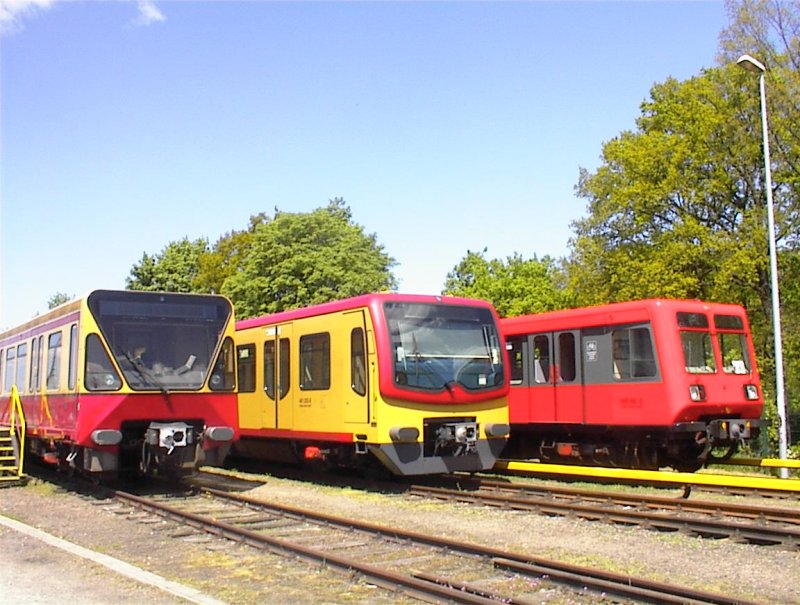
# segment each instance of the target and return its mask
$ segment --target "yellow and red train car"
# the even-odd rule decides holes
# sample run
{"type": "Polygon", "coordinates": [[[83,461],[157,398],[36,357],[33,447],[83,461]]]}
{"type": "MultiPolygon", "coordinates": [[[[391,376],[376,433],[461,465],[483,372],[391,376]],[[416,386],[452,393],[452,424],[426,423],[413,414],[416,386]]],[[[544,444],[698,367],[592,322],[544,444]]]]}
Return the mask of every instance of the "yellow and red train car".
{"type": "Polygon", "coordinates": [[[398,476],[476,470],[490,469],[506,443],[508,424],[506,356],[494,309],[484,301],[456,298],[385,293],[372,294],[238,322],[236,333],[239,380],[239,416],[241,437],[233,449],[242,457],[287,461],[315,460],[334,466],[386,468],[398,476]]]}
{"type": "Polygon", "coordinates": [[[510,355],[511,370],[510,414],[511,436],[505,456],[648,469],[669,465],[681,470],[695,470],[713,458],[714,447],[728,450],[722,457],[730,456],[740,444],[758,436],[763,408],[763,400],[746,310],[739,306],[690,300],[643,300],[502,319],[501,325],[510,355]]]}
{"type": "MultiPolygon", "coordinates": [[[[0,335],[0,395],[6,400],[16,384],[27,423],[26,442],[34,454],[61,467],[105,479],[132,474],[189,474],[199,464],[221,464],[238,434],[238,412],[235,388],[234,315],[230,301],[220,296],[100,290],[58,307],[0,335]]],[[[9,405],[0,407],[0,423],[9,423],[9,405]]]]}

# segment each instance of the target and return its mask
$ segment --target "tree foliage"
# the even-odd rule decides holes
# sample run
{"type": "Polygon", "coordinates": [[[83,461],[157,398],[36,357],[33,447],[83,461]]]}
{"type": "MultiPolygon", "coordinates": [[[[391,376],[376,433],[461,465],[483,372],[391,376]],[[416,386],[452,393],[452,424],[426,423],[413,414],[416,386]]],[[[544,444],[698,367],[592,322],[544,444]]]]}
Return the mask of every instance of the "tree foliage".
{"type": "Polygon", "coordinates": [[[53,309],[57,307],[74,299],[75,297],[74,295],[70,295],[62,292],[57,292],[49,298],[47,303],[48,305],[48,309],[53,309]]]}
{"type": "Polygon", "coordinates": [[[351,212],[342,199],[337,197],[326,206],[307,213],[292,213],[276,211],[274,217],[255,225],[249,237],[248,251],[236,273],[225,280],[221,291],[233,300],[239,317],[246,317],[330,301],[375,291],[391,289],[397,285],[391,269],[395,261],[384,252],[375,235],[366,235],[361,227],[353,222],[351,212]]]}
{"type": "Polygon", "coordinates": [[[643,104],[636,132],[625,132],[603,146],[602,164],[594,175],[582,169],[576,192],[589,201],[589,216],[574,223],[573,255],[570,267],[571,291],[580,305],[644,297],[700,298],[746,302],[744,291],[754,286],[763,293],[767,266],[764,262],[767,239],[759,195],[760,181],[755,177],[759,151],[756,139],[748,138],[740,125],[757,118],[741,89],[743,74],[733,67],[707,70],[701,75],[682,83],[672,79],[652,87],[650,99],[643,104]]]}
{"type": "Polygon", "coordinates": [[[249,252],[251,239],[258,226],[264,224],[270,220],[264,212],[250,217],[248,228],[240,231],[231,231],[220,238],[212,248],[200,254],[197,260],[198,266],[198,271],[195,281],[196,289],[203,292],[221,292],[226,280],[243,270],[245,260],[249,252]]]}
{"type": "MultiPolygon", "coordinates": [[[[582,169],[576,191],[588,204],[587,217],[575,222],[569,262],[569,297],[580,305],[647,297],[697,298],[739,303],[746,306],[751,322],[770,415],[774,409],[774,364],[764,162],[758,78],[735,65],[740,54],[751,54],[765,63],[770,115],[769,131],[772,153],[773,198],[775,204],[784,326],[785,351],[800,351],[800,333],[785,328],[798,325],[800,302],[796,289],[800,268],[800,204],[798,200],[798,155],[800,151],[800,107],[797,103],[800,15],[798,2],[750,1],[726,3],[732,21],[721,37],[720,65],[683,82],[672,79],[653,85],[633,131],[624,132],[602,146],[601,165],[594,173],[582,169]]],[[[795,409],[800,392],[796,377],[787,384],[795,409]]],[[[789,362],[788,376],[797,376],[800,365],[796,354],[789,362]]]]}
{"type": "Polygon", "coordinates": [[[289,213],[276,210],[272,217],[262,213],[251,217],[248,227],[241,231],[231,231],[210,247],[205,239],[190,241],[186,238],[169,244],[157,255],[143,254],[141,261],[134,266],[127,281],[129,289],[183,292],[215,292],[227,295],[235,305],[237,317],[245,318],[397,287],[391,269],[396,262],[386,254],[374,235],[365,234],[362,227],[353,222],[350,209],[341,198],[335,198],[325,207],[306,213],[289,213]]]}
{"type": "Polygon", "coordinates": [[[185,238],[178,241],[169,243],[161,252],[153,256],[143,253],[142,259],[131,269],[131,273],[127,280],[127,288],[131,290],[182,292],[191,292],[206,291],[199,287],[197,282],[199,273],[198,259],[208,251],[208,243],[206,239],[198,239],[192,242],[185,238]]]}
{"type": "Polygon", "coordinates": [[[485,260],[486,248],[481,252],[468,251],[465,257],[448,273],[444,293],[450,295],[484,299],[492,303],[501,317],[513,316],[546,311],[565,307],[564,294],[557,288],[558,270],[552,258],[544,257],[541,261],[536,258],[526,260],[520,255],[515,253],[504,261],[499,259],[485,260]]]}

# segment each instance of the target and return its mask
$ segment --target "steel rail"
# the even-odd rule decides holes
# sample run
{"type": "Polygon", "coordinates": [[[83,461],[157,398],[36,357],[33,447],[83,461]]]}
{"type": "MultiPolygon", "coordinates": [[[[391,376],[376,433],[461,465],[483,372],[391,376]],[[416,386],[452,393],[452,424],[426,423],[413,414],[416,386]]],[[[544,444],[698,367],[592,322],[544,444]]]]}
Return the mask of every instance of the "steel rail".
{"type": "Polygon", "coordinates": [[[555,501],[542,498],[525,498],[502,496],[477,492],[470,492],[423,486],[412,486],[408,492],[413,495],[472,503],[477,503],[519,510],[531,510],[545,514],[561,516],[571,516],[596,521],[604,521],[623,524],[636,524],[662,530],[681,531],[689,531],[700,535],[720,538],[733,537],[758,544],[777,544],[796,547],[800,542],[800,529],[736,523],[721,520],[671,517],[651,512],[610,508],[555,501]]]}
{"type": "Polygon", "coordinates": [[[641,494],[628,494],[587,489],[578,489],[487,480],[475,480],[474,485],[478,488],[486,488],[500,492],[514,492],[544,496],[553,495],[622,505],[641,506],[649,508],[665,508],[685,512],[724,515],[744,518],[795,524],[800,525],[800,508],[759,506],[739,503],[721,502],[641,494]]]}
{"type": "Polygon", "coordinates": [[[419,579],[409,575],[399,574],[355,560],[285,540],[271,537],[227,523],[178,509],[124,492],[116,491],[115,497],[136,507],[169,519],[178,521],[200,530],[261,549],[265,549],[278,554],[290,554],[345,570],[359,572],[380,586],[393,590],[400,588],[406,593],[426,600],[431,597],[442,598],[455,602],[478,605],[496,605],[499,599],[461,591],[439,583],[419,579]]]}
{"type": "Polygon", "coordinates": [[[661,598],[645,599],[650,602],[659,603],[681,602],[710,603],[717,605],[755,605],[739,598],[686,588],[602,570],[594,569],[528,555],[500,550],[492,547],[438,537],[402,529],[342,518],[279,504],[259,500],[240,494],[231,494],[204,487],[203,492],[260,509],[280,512],[293,517],[365,531],[396,539],[403,539],[444,549],[487,558],[512,561],[519,564],[537,565],[546,570],[542,574],[557,579],[558,573],[577,578],[582,577],[609,582],[615,585],[615,593],[642,599],[641,589],[661,594],[661,598]]]}

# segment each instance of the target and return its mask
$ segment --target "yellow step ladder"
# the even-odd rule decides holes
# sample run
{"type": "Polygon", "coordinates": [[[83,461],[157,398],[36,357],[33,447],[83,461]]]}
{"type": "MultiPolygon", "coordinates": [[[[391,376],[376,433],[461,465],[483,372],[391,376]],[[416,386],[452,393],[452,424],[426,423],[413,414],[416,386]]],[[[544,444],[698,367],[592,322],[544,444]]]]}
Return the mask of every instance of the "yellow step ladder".
{"type": "Polygon", "coordinates": [[[16,386],[12,386],[9,408],[8,421],[0,425],[0,487],[20,484],[26,479],[23,471],[26,424],[24,414],[16,386]]]}

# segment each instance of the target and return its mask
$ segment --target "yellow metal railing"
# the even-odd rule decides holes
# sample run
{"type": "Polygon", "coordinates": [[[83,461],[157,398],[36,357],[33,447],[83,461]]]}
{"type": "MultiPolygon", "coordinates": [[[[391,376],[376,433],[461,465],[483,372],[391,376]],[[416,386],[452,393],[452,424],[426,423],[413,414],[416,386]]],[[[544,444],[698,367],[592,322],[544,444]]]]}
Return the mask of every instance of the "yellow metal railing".
{"type": "Polygon", "coordinates": [[[17,475],[21,476],[24,463],[26,428],[26,422],[24,412],[16,385],[12,385],[11,396],[9,402],[9,412],[10,424],[9,429],[14,448],[14,452],[17,460],[17,475]],[[12,440],[16,434],[16,441],[12,440]]]}

